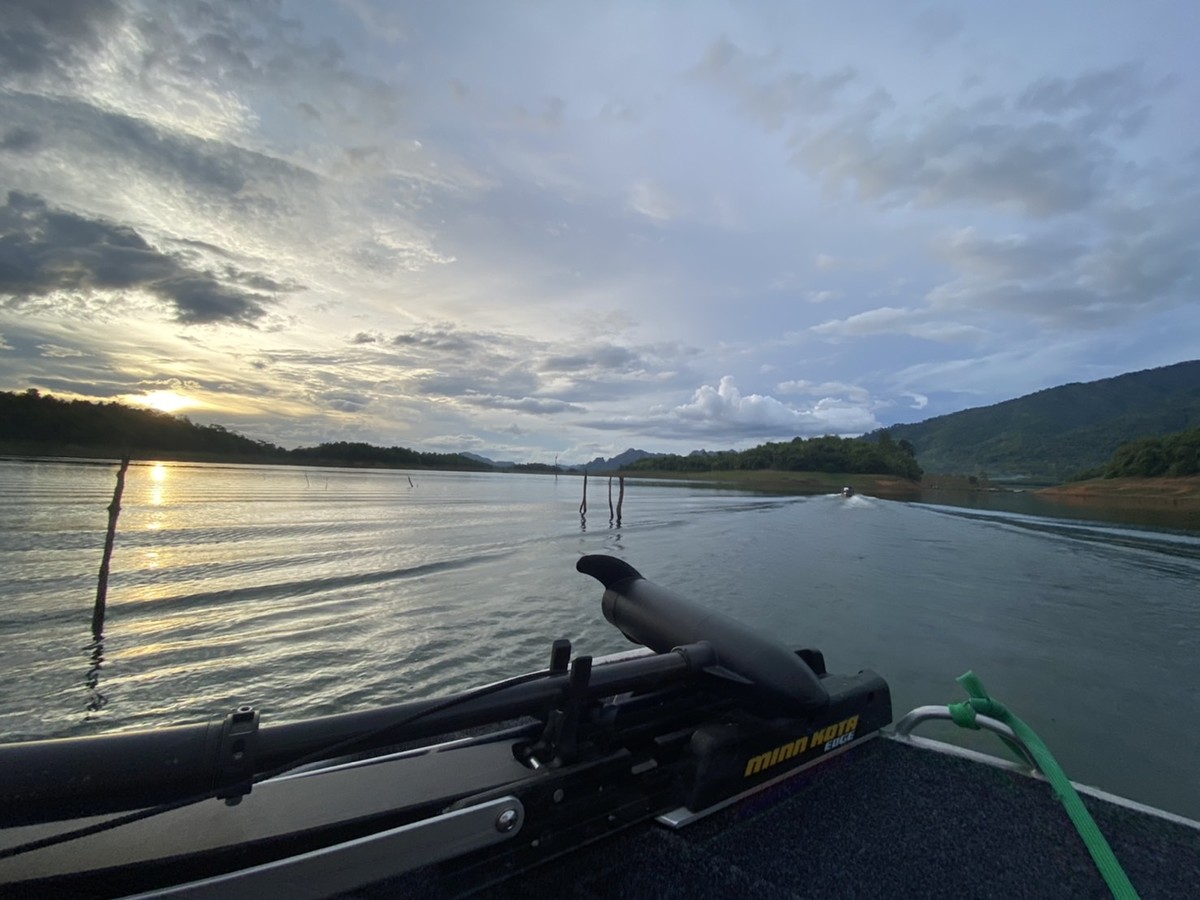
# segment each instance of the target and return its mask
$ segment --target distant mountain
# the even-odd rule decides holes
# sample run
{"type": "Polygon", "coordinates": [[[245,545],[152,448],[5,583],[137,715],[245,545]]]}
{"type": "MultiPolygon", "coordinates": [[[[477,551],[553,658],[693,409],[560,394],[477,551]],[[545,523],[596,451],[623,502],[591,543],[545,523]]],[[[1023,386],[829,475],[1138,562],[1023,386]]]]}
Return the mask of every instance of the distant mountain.
{"type": "Polygon", "coordinates": [[[470,452],[461,452],[459,455],[475,461],[501,469],[511,468],[517,464],[512,461],[496,461],[481,455],[470,452]]]}
{"type": "MultiPolygon", "coordinates": [[[[914,447],[918,461],[927,473],[987,474],[991,478],[1037,478],[1063,480],[1080,471],[1105,464],[1123,443],[1200,426],[1200,359],[1090,382],[1064,385],[986,407],[970,409],[912,424],[895,425],[886,429],[895,441],[906,440],[914,447]]],[[[866,438],[878,438],[878,431],[866,438]]]]}
{"type": "MultiPolygon", "coordinates": [[[[598,457],[583,466],[590,473],[616,471],[641,459],[660,456],[663,454],[653,453],[637,449],[630,448],[625,451],[609,459],[598,457]]],[[[582,468],[578,466],[574,468],[582,468]]]]}
{"type": "MultiPolygon", "coordinates": [[[[638,460],[662,455],[631,448],[609,459],[598,457],[587,463],[558,463],[557,470],[564,472],[576,472],[581,473],[586,469],[590,473],[594,473],[615,471],[638,460]]],[[[554,467],[540,464],[520,464],[510,461],[496,461],[484,456],[471,452],[464,452],[460,455],[472,460],[501,469],[517,468],[523,471],[528,471],[532,469],[554,471],[554,467]]]]}

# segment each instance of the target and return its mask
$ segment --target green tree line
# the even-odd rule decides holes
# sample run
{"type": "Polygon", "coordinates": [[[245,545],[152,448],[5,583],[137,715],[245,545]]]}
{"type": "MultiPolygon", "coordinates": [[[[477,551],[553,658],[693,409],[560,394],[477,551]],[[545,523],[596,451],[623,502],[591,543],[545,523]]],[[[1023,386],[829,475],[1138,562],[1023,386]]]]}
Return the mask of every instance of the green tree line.
{"type": "Polygon", "coordinates": [[[427,453],[400,447],[378,447],[364,443],[334,442],[288,450],[268,442],[248,438],[217,425],[196,425],[187,419],[152,410],[129,407],[117,402],[65,400],[30,389],[24,392],[0,392],[0,447],[17,452],[91,453],[178,456],[191,459],[238,460],[299,464],[488,470],[492,467],[459,454],[427,453]]]}
{"type": "Polygon", "coordinates": [[[1106,465],[1079,473],[1073,480],[1101,477],[1107,478],[1126,477],[1164,477],[1200,475],[1200,427],[1171,434],[1148,437],[1124,443],[1116,451],[1106,465]]]}
{"type": "Polygon", "coordinates": [[[697,452],[684,456],[670,454],[646,458],[624,467],[623,471],[656,471],[689,472],[767,469],[783,471],[811,471],[837,473],[891,474],[914,480],[920,479],[922,471],[915,458],[912,445],[906,441],[895,441],[886,430],[873,435],[874,440],[852,439],[831,436],[803,439],[798,437],[788,442],[769,442],[743,451],[697,452]]]}

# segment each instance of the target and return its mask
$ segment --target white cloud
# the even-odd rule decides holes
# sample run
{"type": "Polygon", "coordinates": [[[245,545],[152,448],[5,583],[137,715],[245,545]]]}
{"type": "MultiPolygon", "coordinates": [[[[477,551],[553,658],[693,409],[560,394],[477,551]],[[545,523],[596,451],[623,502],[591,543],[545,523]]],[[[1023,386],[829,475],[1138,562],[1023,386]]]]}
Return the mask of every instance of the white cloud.
{"type": "Polygon", "coordinates": [[[814,326],[810,329],[813,333],[832,338],[849,338],[879,335],[905,335],[938,342],[956,342],[976,340],[986,336],[986,331],[978,326],[950,321],[934,321],[928,311],[908,308],[880,307],[850,316],[840,320],[830,320],[814,326]]]}
{"type": "Polygon", "coordinates": [[[789,380],[776,385],[777,392],[785,394],[796,394],[826,398],[844,396],[861,403],[870,399],[870,392],[864,387],[849,383],[833,381],[817,382],[806,380],[789,380]]]}
{"type": "Polygon", "coordinates": [[[717,388],[705,384],[695,391],[691,402],[672,408],[666,418],[694,432],[735,436],[739,434],[771,436],[835,433],[860,433],[878,426],[875,418],[862,404],[825,398],[808,408],[798,408],[784,403],[773,397],[757,394],[742,395],[731,376],[722,376],[717,388]]]}
{"type": "Polygon", "coordinates": [[[677,217],[681,209],[662,187],[650,182],[644,181],[637,184],[631,189],[628,202],[630,208],[641,215],[656,222],[667,222],[677,217]]]}

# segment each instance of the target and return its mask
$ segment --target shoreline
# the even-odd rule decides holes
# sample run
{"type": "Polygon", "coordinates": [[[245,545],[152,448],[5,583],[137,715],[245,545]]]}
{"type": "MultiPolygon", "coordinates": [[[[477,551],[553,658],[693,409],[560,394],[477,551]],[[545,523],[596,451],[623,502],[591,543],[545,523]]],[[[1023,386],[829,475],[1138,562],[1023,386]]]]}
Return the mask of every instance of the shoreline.
{"type": "Polygon", "coordinates": [[[1200,511],[1200,476],[1100,479],[1042,487],[1012,488],[985,482],[973,486],[958,476],[928,476],[920,483],[896,476],[879,474],[841,474],[763,470],[734,470],[730,471],[623,473],[625,478],[649,481],[695,481],[730,489],[802,495],[835,494],[844,486],[851,486],[856,493],[896,500],[935,500],[948,495],[1024,494],[1071,506],[1101,505],[1111,507],[1189,511],[1200,511]]]}
{"type": "Polygon", "coordinates": [[[731,489],[783,494],[814,495],[838,493],[845,486],[851,487],[855,492],[892,499],[914,499],[921,496],[921,484],[895,475],[854,473],[853,474],[772,470],[723,470],[690,472],[650,471],[628,471],[617,473],[597,473],[594,477],[610,474],[645,481],[685,481],[702,482],[731,489]]]}
{"type": "MultiPolygon", "coordinates": [[[[780,494],[817,495],[838,493],[846,485],[857,493],[897,500],[928,500],[947,495],[1025,494],[1073,506],[1101,505],[1137,509],[1200,511],[1200,476],[1100,478],[1048,486],[1006,487],[988,481],[972,484],[963,476],[929,474],[920,482],[889,474],[812,472],[777,470],[724,470],[716,471],[619,471],[591,473],[593,478],[617,477],[648,482],[702,482],[718,488],[780,494]]],[[[163,461],[237,465],[267,465],[300,467],[399,470],[441,469],[419,465],[395,466],[348,461],[282,459],[270,456],[259,458],[183,452],[149,453],[143,451],[134,456],[138,462],[163,461]]],[[[0,441],[0,458],[24,461],[51,460],[81,464],[113,464],[121,457],[109,448],[69,447],[69,453],[46,453],[44,448],[0,441]]],[[[474,471],[506,473],[507,469],[445,469],[445,471],[474,471]]],[[[557,474],[582,476],[582,472],[564,470],[557,474]]],[[[526,472],[522,474],[554,474],[550,472],[526,472]]]]}
{"type": "Polygon", "coordinates": [[[1111,505],[1143,508],[1152,507],[1165,509],[1200,510],[1200,476],[1178,476],[1174,477],[1140,478],[1132,477],[1108,479],[1102,478],[1053,486],[1037,490],[1036,494],[1058,502],[1085,505],[1092,501],[1111,505]]]}

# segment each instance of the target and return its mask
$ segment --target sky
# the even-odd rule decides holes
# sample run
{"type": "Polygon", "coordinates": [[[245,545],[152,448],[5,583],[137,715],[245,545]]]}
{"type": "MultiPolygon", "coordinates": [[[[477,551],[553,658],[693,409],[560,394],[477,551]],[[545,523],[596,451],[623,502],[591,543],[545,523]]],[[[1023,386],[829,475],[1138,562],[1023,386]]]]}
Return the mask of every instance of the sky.
{"type": "Polygon", "coordinates": [[[0,22],[0,389],[147,405],[289,447],[343,440],[519,461],[583,461],[629,448],[684,453],[826,434],[850,435],[992,403],[1068,382],[1086,381],[1196,358],[1200,347],[1200,5],[1195,0],[977,3],[815,2],[192,2],[113,0],[5,0],[0,22]]]}

